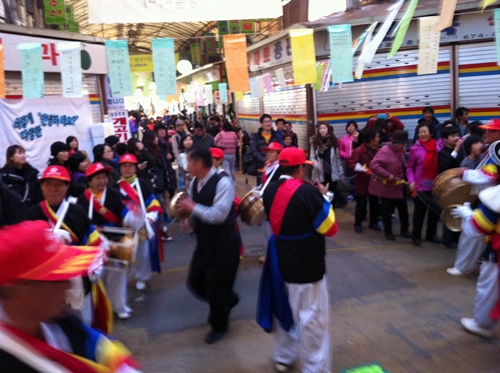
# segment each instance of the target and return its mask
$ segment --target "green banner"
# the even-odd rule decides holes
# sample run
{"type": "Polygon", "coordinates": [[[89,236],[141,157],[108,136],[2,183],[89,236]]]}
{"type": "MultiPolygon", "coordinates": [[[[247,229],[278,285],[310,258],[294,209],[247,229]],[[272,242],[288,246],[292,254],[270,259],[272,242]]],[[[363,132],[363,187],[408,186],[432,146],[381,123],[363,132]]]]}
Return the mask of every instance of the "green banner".
{"type": "Polygon", "coordinates": [[[66,12],[64,2],[64,0],[44,0],[43,6],[44,12],[45,24],[63,24],[66,20],[66,12]]]}
{"type": "Polygon", "coordinates": [[[255,33],[255,21],[253,20],[241,20],[240,23],[240,27],[241,33],[246,34],[250,34],[255,33]]]}
{"type": "Polygon", "coordinates": [[[223,35],[227,35],[230,33],[229,30],[229,22],[227,21],[218,21],[217,23],[219,39],[219,48],[223,48],[223,35]]]}
{"type": "Polygon", "coordinates": [[[230,34],[240,34],[240,21],[238,20],[231,20],[233,21],[229,21],[229,28],[230,34]]]}
{"type": "Polygon", "coordinates": [[[397,26],[397,33],[393,42],[391,50],[387,58],[393,57],[397,52],[401,46],[403,42],[409,26],[413,16],[419,0],[411,0],[406,12],[400,22],[397,26]]]}
{"type": "Polygon", "coordinates": [[[206,47],[206,51],[208,56],[216,56],[218,55],[217,46],[217,41],[215,37],[216,36],[212,37],[207,37],[205,40],[206,47]]]}
{"type": "Polygon", "coordinates": [[[143,95],[144,97],[148,97],[150,94],[150,89],[149,87],[153,80],[148,78],[149,79],[145,79],[145,82],[143,88],[143,95]]]}
{"type": "Polygon", "coordinates": [[[135,74],[131,74],[132,88],[135,91],[136,90],[139,77],[139,76],[135,74]]]}
{"type": "Polygon", "coordinates": [[[200,44],[198,43],[195,43],[191,44],[191,60],[193,65],[201,65],[201,51],[200,44]]]}

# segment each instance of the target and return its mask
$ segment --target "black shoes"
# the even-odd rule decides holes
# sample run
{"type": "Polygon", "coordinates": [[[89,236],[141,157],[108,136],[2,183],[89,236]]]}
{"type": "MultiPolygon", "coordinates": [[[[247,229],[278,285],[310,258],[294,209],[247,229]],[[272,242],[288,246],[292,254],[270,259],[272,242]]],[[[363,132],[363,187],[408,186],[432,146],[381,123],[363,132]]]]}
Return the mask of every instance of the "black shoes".
{"type": "Polygon", "coordinates": [[[449,249],[456,249],[458,248],[458,244],[455,242],[453,242],[447,245],[443,244],[442,245],[443,247],[449,249]]]}
{"type": "Polygon", "coordinates": [[[440,244],[441,242],[441,240],[436,236],[432,236],[434,237],[426,237],[426,241],[437,244],[440,244]]]}
{"type": "Polygon", "coordinates": [[[360,226],[354,226],[354,231],[357,233],[362,233],[362,227],[360,226]]]}
{"type": "Polygon", "coordinates": [[[402,230],[401,232],[401,236],[402,236],[409,239],[410,238],[412,238],[411,233],[407,230],[402,230]]]}
{"type": "Polygon", "coordinates": [[[375,231],[380,231],[382,230],[379,225],[375,224],[371,225],[370,224],[368,228],[375,231]]]}
{"type": "Polygon", "coordinates": [[[422,241],[420,238],[412,238],[412,243],[416,246],[420,246],[422,241]]]}
{"type": "Polygon", "coordinates": [[[213,344],[222,339],[225,335],[226,331],[221,332],[211,329],[208,333],[205,338],[205,343],[209,344],[213,344]]]}
{"type": "Polygon", "coordinates": [[[388,234],[387,232],[385,235],[386,239],[391,240],[389,241],[393,241],[395,240],[395,236],[391,233],[388,234]]]}

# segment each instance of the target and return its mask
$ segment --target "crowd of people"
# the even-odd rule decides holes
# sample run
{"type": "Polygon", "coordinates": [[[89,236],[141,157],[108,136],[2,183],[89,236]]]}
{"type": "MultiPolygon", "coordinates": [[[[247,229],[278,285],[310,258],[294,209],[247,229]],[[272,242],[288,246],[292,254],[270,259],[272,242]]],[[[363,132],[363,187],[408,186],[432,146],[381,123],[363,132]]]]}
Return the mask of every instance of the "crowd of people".
{"type": "MultiPolygon", "coordinates": [[[[447,273],[456,276],[469,272],[487,247],[490,265],[497,246],[482,244],[481,237],[492,234],[500,212],[497,202],[488,200],[498,180],[497,164],[493,169],[481,168],[489,154],[486,148],[500,139],[500,120],[489,123],[468,122],[468,110],[462,107],[456,110],[457,121],[450,120],[439,123],[431,107],[424,107],[412,141],[400,120],[389,113],[371,116],[362,130],[354,120],[347,123],[345,135],[339,138],[327,122],[319,122],[310,143],[309,161],[288,121],[264,113],[260,118],[261,128],[250,137],[243,168],[245,172],[256,177],[268,219],[262,223],[262,241],[266,251],[259,297],[258,321],[266,331],[273,330],[273,317],[277,317],[281,326],[276,334],[275,369],[281,372],[288,372],[300,352],[303,371],[324,372],[329,371],[328,298],[325,277],[325,236],[333,236],[338,230],[334,209],[343,207],[351,200],[355,200],[354,232],[361,233],[367,216],[369,230],[382,231],[387,240],[394,241],[393,224],[397,208],[401,235],[420,247],[425,220],[425,241],[457,249],[457,262],[447,273]],[[435,178],[444,171],[460,167],[477,173],[480,204],[475,212],[466,206],[455,211],[455,215],[463,218],[464,233],[453,232],[443,225],[441,238],[437,232],[440,219],[432,194],[435,178]],[[411,197],[414,203],[411,229],[407,202],[411,197]],[[339,187],[342,181],[349,186],[347,199],[339,187]],[[474,254],[467,249],[475,244],[474,254]]],[[[60,245],[104,247],[113,258],[83,274],[80,283],[69,286],[79,295],[70,301],[75,316],[85,325],[110,334],[112,327],[112,313],[123,319],[131,318],[132,310],[128,304],[127,283],[133,279],[138,290],[145,290],[154,271],[160,271],[164,243],[171,241],[167,226],[172,216],[187,214],[181,225],[193,232],[197,241],[188,276],[188,287],[194,295],[209,304],[209,331],[204,340],[210,345],[223,338],[228,329],[229,315],[240,299],[233,289],[242,246],[237,220],[235,182],[239,148],[244,144],[242,130],[236,124],[215,115],[203,120],[190,121],[184,114],[147,119],[131,112],[130,123],[133,137],[123,144],[117,136],[106,137],[105,143],[94,145],[92,157],[80,148],[75,136],[52,143],[46,169],[41,172],[30,165],[24,147],[14,144],[6,150],[6,163],[0,171],[0,225],[15,225],[11,230],[0,231],[0,235],[11,236],[23,221],[46,221],[38,230],[51,228],[60,245]],[[116,256],[116,232],[136,232],[137,244],[132,258],[116,256]],[[170,202],[179,190],[187,192],[170,211],[170,202]]],[[[498,299],[497,264],[481,269],[475,318],[461,320],[466,330],[489,337],[497,319],[485,315],[485,309],[497,305],[491,299],[498,299]]],[[[3,315],[3,284],[18,279],[16,273],[0,283],[0,322],[12,314],[3,315]]],[[[44,276],[26,279],[44,282],[44,276]]]]}

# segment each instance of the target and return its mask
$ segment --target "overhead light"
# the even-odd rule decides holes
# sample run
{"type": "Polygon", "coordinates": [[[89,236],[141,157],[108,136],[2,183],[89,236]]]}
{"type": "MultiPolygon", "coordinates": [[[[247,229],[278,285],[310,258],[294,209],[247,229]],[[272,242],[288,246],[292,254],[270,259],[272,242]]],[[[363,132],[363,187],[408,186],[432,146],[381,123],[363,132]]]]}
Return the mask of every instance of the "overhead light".
{"type": "Polygon", "coordinates": [[[193,68],[192,63],[186,60],[180,60],[177,65],[177,69],[182,75],[186,75],[192,72],[193,68]]]}

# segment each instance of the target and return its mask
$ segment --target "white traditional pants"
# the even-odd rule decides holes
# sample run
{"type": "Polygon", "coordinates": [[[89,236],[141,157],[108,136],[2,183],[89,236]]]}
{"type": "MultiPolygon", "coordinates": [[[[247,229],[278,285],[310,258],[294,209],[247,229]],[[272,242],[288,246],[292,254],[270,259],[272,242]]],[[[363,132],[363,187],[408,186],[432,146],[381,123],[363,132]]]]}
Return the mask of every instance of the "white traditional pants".
{"type": "Polygon", "coordinates": [[[496,322],[488,315],[492,310],[498,301],[499,297],[498,268],[498,263],[491,263],[487,261],[483,261],[480,268],[480,273],[478,278],[476,287],[477,289],[477,294],[475,299],[474,320],[483,328],[489,329],[496,325],[496,322]]]}
{"type": "Polygon", "coordinates": [[[128,272],[116,262],[109,261],[103,269],[102,280],[104,284],[106,291],[114,312],[117,313],[126,313],[131,311],[127,301],[127,288],[128,272]]]}
{"type": "Polygon", "coordinates": [[[136,257],[136,262],[134,266],[133,264],[132,270],[132,274],[135,279],[141,281],[146,281],[150,280],[152,276],[150,256],[149,245],[149,239],[139,243],[137,248],[136,257]]]}
{"type": "Polygon", "coordinates": [[[329,307],[326,277],[322,279],[316,283],[304,284],[286,284],[289,294],[289,302],[292,310],[294,325],[288,333],[278,326],[275,336],[275,343],[274,360],[291,366],[300,357],[302,373],[326,373],[331,371],[329,323],[329,307]]]}
{"type": "Polygon", "coordinates": [[[486,247],[486,243],[483,236],[477,237],[472,237],[462,232],[460,235],[459,240],[456,256],[454,267],[459,270],[463,273],[469,273],[475,271],[479,266],[478,261],[486,247]]]}

